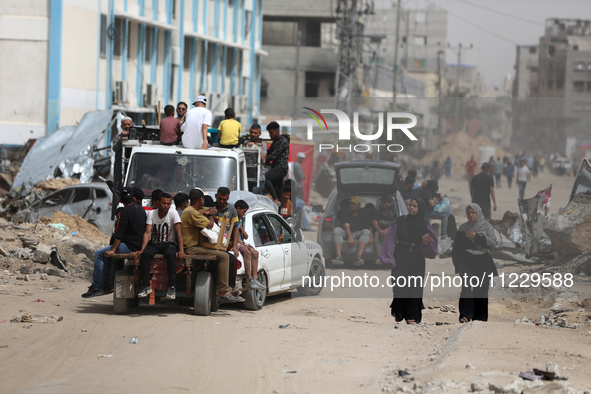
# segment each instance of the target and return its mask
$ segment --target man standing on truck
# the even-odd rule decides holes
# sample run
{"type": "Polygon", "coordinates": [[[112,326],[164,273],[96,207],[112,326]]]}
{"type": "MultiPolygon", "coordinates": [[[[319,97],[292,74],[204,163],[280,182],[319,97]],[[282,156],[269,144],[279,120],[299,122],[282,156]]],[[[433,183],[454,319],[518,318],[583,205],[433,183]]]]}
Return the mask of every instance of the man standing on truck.
{"type": "Polygon", "coordinates": [[[212,123],[212,112],[206,109],[207,99],[204,95],[198,96],[193,104],[195,107],[187,112],[185,122],[180,129],[183,131],[182,140],[183,146],[187,148],[200,149],[208,149],[208,139],[207,141],[208,129],[212,123]]]}
{"type": "Polygon", "coordinates": [[[104,295],[110,293],[111,260],[111,256],[116,253],[120,253],[125,254],[140,250],[142,243],[142,237],[145,231],[146,221],[146,216],[145,211],[134,203],[134,190],[128,187],[122,188],[120,199],[124,206],[121,212],[120,217],[119,224],[115,233],[113,236],[114,240],[112,245],[95,251],[94,271],[91,285],[86,293],[81,296],[84,298],[89,298],[104,295]]]}
{"type": "Polygon", "coordinates": [[[214,223],[212,216],[209,220],[199,212],[204,203],[204,193],[199,189],[192,189],[189,195],[191,205],[184,210],[181,219],[182,236],[186,254],[190,255],[197,254],[202,254],[215,255],[217,262],[217,279],[216,294],[222,300],[226,302],[236,302],[239,300],[230,292],[229,281],[229,256],[227,252],[212,249],[208,249],[201,246],[202,240],[201,230],[205,228],[212,228],[214,223]]]}
{"type": "Polygon", "coordinates": [[[265,173],[266,185],[266,189],[271,195],[274,202],[279,206],[281,205],[283,180],[288,172],[289,147],[290,143],[287,135],[280,135],[280,125],[276,122],[272,122],[267,125],[267,130],[273,142],[268,150],[268,154],[265,161],[266,165],[271,166],[271,169],[265,173]]]}
{"type": "Polygon", "coordinates": [[[157,253],[163,254],[167,262],[168,286],[167,299],[176,299],[176,293],[175,284],[177,259],[185,259],[181,226],[181,220],[176,210],[170,210],[172,203],[172,197],[167,193],[161,193],[157,208],[147,213],[146,229],[143,236],[142,248],[134,254],[136,258],[140,256],[140,263],[143,286],[138,295],[140,299],[152,293],[150,285],[150,262],[157,253]]]}

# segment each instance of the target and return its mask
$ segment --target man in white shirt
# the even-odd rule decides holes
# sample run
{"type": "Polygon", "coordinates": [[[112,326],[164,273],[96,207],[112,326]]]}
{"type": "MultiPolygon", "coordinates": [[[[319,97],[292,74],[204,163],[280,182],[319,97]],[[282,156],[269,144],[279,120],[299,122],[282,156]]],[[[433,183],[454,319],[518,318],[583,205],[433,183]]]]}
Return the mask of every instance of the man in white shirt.
{"type": "Polygon", "coordinates": [[[195,107],[188,111],[186,115],[185,122],[180,129],[183,131],[182,142],[183,146],[187,148],[200,149],[208,149],[208,142],[207,137],[208,133],[208,129],[212,124],[212,112],[206,109],[207,99],[205,96],[199,95],[193,104],[195,107]]]}
{"type": "Polygon", "coordinates": [[[147,212],[146,229],[143,237],[142,248],[137,252],[135,252],[136,256],[140,256],[140,263],[143,286],[137,297],[145,297],[152,292],[150,285],[150,263],[155,254],[162,253],[167,261],[168,285],[167,299],[176,299],[175,281],[177,258],[182,259],[185,257],[181,229],[181,220],[177,211],[170,209],[172,202],[172,197],[167,193],[163,193],[160,198],[157,209],[147,212]]]}
{"type": "Polygon", "coordinates": [[[529,180],[530,182],[531,177],[529,169],[525,164],[525,160],[521,160],[520,163],[520,167],[517,171],[517,181],[519,189],[519,200],[523,200],[525,191],[526,184],[529,180]]]}

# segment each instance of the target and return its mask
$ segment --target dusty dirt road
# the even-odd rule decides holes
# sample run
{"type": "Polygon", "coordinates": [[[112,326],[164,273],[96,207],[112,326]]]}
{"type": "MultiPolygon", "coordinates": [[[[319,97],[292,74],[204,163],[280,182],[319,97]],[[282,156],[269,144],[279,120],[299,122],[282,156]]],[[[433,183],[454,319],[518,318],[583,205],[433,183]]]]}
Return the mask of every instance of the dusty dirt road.
{"type": "MultiPolygon", "coordinates": [[[[574,278],[581,295],[567,289],[544,293],[534,299],[502,292],[490,300],[489,322],[458,323],[458,313],[442,312],[441,307],[447,305],[457,306],[457,297],[426,298],[422,326],[397,325],[389,314],[390,290],[381,288],[370,294],[349,288],[333,292],[326,288],[320,297],[300,297],[290,294],[268,298],[264,308],[257,312],[246,311],[238,306],[226,306],[208,317],[193,316],[191,308],[160,305],[151,307],[143,305],[128,316],[113,315],[110,295],[84,301],[80,296],[88,284],[80,279],[50,277],[46,280],[21,281],[12,272],[0,272],[0,392],[47,393],[80,392],[222,392],[315,393],[335,392],[370,393],[385,391],[466,392],[483,390],[489,392],[581,392],[591,389],[591,297],[583,296],[591,284],[587,276],[574,278]],[[518,377],[518,373],[534,368],[545,369],[547,360],[556,363],[560,376],[568,377],[568,381],[527,383],[518,377]],[[550,315],[552,307],[571,324],[580,324],[575,328],[537,326],[541,314],[550,315]],[[24,314],[64,317],[56,323],[10,323],[11,317],[24,314]],[[399,370],[407,370],[411,375],[399,377],[399,370]],[[135,337],[138,344],[128,342],[135,337]]],[[[546,176],[534,180],[527,190],[528,196],[554,182],[552,213],[566,204],[573,178],[546,176]]],[[[517,188],[505,189],[497,190],[499,208],[492,218],[499,218],[505,210],[516,211],[517,188]]],[[[441,181],[441,191],[467,202],[465,180],[441,181]]],[[[389,272],[369,265],[360,269],[328,270],[327,274],[374,275],[384,280],[389,272]]],[[[434,272],[452,272],[451,259],[428,260],[427,270],[434,272]]],[[[500,261],[502,270],[530,272],[539,266],[500,261]]]]}

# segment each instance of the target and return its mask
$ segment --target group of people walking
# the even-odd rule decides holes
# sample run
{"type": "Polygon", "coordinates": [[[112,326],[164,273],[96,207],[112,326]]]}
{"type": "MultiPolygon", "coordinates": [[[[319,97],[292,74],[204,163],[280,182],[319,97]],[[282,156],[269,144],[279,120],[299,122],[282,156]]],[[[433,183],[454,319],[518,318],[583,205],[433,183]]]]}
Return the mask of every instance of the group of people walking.
{"type": "MultiPolygon", "coordinates": [[[[394,296],[390,306],[392,316],[399,322],[405,320],[407,324],[417,324],[422,321],[423,297],[423,283],[415,279],[419,277],[425,279],[426,267],[426,258],[436,258],[438,239],[434,230],[425,217],[426,203],[419,197],[413,197],[407,203],[409,213],[394,220],[388,229],[380,251],[380,260],[384,263],[392,266],[391,273],[393,278],[404,277],[404,281],[397,281],[397,287],[393,288],[394,296]]],[[[492,225],[485,220],[479,204],[471,203],[466,208],[467,221],[460,226],[454,240],[452,258],[456,274],[472,277],[484,278],[475,287],[473,281],[463,281],[459,301],[459,321],[463,323],[473,320],[488,321],[488,291],[490,275],[497,276],[496,268],[489,251],[497,247],[497,242],[492,225]]]]}

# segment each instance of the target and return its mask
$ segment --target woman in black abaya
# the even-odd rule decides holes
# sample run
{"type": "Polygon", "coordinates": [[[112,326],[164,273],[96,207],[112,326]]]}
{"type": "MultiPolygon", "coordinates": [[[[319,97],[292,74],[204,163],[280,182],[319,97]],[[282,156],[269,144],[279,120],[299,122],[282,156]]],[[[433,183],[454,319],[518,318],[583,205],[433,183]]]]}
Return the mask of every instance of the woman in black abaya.
{"type": "Polygon", "coordinates": [[[405,320],[407,324],[416,324],[421,322],[423,305],[422,299],[423,295],[423,283],[409,277],[425,277],[425,258],[435,258],[437,251],[437,237],[432,227],[424,218],[426,208],[422,199],[416,198],[410,200],[408,204],[409,215],[401,216],[392,222],[385,236],[380,253],[380,261],[393,266],[391,274],[396,284],[393,289],[394,297],[391,306],[391,313],[395,318],[397,322],[405,320]]]}
{"type": "Polygon", "coordinates": [[[459,227],[453,246],[452,259],[457,273],[463,277],[461,293],[459,303],[459,321],[463,323],[473,320],[488,321],[488,292],[490,281],[490,275],[497,276],[498,274],[493,260],[488,251],[498,247],[497,240],[492,225],[484,220],[482,211],[478,204],[473,203],[465,207],[468,221],[459,227]]]}

